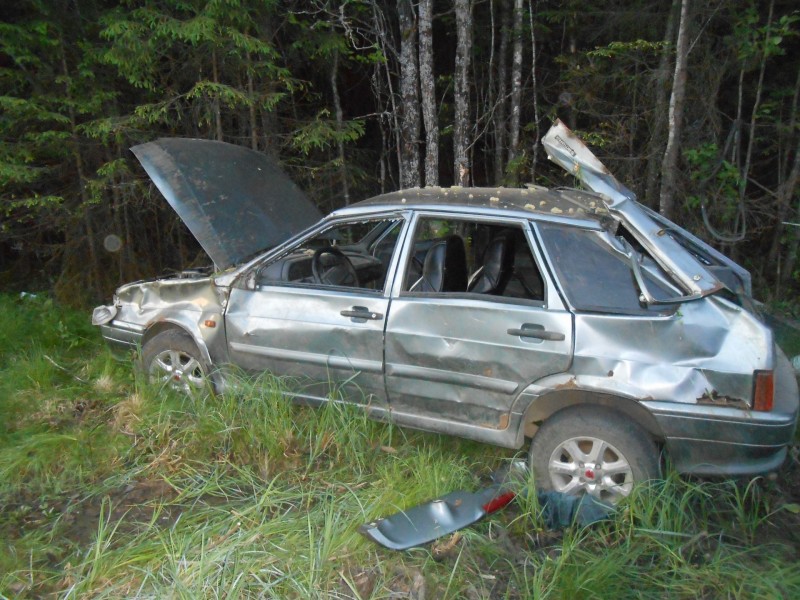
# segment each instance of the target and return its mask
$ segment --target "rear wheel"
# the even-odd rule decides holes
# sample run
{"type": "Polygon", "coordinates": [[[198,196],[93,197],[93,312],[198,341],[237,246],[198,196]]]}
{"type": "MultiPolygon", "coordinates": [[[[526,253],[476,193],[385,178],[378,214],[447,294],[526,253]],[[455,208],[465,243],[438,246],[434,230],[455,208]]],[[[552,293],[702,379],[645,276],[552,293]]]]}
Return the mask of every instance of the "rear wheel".
{"type": "Polygon", "coordinates": [[[208,368],[195,344],[188,335],[175,329],[162,332],[156,335],[145,344],[142,351],[142,366],[145,373],[151,383],[169,387],[183,393],[190,394],[209,390],[208,368]]]}
{"type": "Polygon", "coordinates": [[[538,488],[575,495],[589,494],[601,500],[614,504],[629,495],[634,485],[660,476],[658,448],[647,432],[625,416],[612,410],[593,406],[578,406],[560,411],[544,422],[537,432],[531,444],[529,460],[538,488]]]}

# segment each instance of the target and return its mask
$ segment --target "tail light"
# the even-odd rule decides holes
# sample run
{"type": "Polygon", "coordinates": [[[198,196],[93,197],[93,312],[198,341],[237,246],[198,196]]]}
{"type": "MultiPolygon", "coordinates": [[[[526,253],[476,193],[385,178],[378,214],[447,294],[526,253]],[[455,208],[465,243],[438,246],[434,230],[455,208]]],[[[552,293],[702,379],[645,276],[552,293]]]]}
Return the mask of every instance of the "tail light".
{"type": "Polygon", "coordinates": [[[482,507],[486,514],[490,514],[503,508],[513,500],[515,496],[515,492],[507,492],[495,497],[484,505],[482,507]]]}
{"type": "Polygon", "coordinates": [[[753,409],[760,411],[772,411],[774,400],[774,373],[772,370],[754,371],[753,400],[753,409]]]}

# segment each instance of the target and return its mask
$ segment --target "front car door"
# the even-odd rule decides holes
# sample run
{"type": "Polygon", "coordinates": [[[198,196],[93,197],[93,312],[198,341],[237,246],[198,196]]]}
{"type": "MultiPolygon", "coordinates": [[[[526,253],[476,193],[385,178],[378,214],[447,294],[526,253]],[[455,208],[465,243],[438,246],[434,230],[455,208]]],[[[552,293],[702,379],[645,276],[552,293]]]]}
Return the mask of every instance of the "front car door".
{"type": "Polygon", "coordinates": [[[392,412],[397,422],[428,429],[448,431],[453,423],[461,425],[459,432],[468,437],[481,437],[468,432],[469,427],[500,430],[507,428],[511,407],[518,394],[529,384],[545,376],[569,369],[573,342],[573,316],[562,303],[545,270],[527,220],[484,220],[474,216],[417,215],[412,233],[401,260],[405,275],[395,278],[391,310],[386,328],[386,381],[392,412]],[[425,248],[422,259],[417,248],[425,248]]]}
{"type": "Polygon", "coordinates": [[[265,372],[294,379],[288,386],[293,395],[316,403],[334,395],[345,395],[351,401],[381,405],[386,400],[383,373],[383,334],[389,307],[388,276],[396,259],[395,249],[404,229],[405,219],[398,214],[335,221],[288,250],[257,267],[240,280],[241,285],[232,290],[226,312],[226,330],[231,361],[251,373],[265,372]]]}

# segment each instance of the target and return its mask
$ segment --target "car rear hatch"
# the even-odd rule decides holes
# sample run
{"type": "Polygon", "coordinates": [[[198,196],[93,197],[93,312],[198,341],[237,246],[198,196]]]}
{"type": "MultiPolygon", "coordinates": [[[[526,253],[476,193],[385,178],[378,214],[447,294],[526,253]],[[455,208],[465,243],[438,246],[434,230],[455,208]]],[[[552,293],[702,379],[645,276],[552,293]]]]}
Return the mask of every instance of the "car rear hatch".
{"type": "Polygon", "coordinates": [[[548,152],[548,158],[576,177],[590,189],[600,195],[610,213],[628,229],[651,255],[686,291],[686,300],[702,297],[716,292],[726,287],[737,295],[751,296],[751,278],[747,271],[698,238],[661,215],[637,202],[635,194],[615,178],[574,133],[558,119],[541,141],[548,152]]]}

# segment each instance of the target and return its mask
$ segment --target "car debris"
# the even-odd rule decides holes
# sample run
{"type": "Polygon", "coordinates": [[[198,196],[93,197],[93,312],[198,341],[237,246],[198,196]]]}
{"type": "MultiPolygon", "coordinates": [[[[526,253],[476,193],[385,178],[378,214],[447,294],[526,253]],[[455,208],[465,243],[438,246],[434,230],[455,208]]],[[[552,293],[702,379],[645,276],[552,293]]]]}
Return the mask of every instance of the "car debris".
{"type": "MultiPolygon", "coordinates": [[[[528,493],[524,483],[528,473],[525,461],[514,461],[511,466],[491,474],[492,484],[476,492],[457,491],[360,526],[358,532],[378,544],[392,550],[403,550],[426,545],[444,536],[452,534],[471,525],[509,505],[516,497],[528,493]]],[[[537,491],[537,500],[545,527],[552,530],[565,528],[575,524],[582,527],[609,518],[614,509],[612,505],[605,503],[590,495],[575,496],[553,491],[537,491]]]]}
{"type": "Polygon", "coordinates": [[[359,533],[384,547],[394,550],[403,550],[427,544],[475,523],[487,515],[501,509],[513,500],[515,493],[493,485],[478,492],[456,491],[434,500],[360,526],[359,533]]]}

